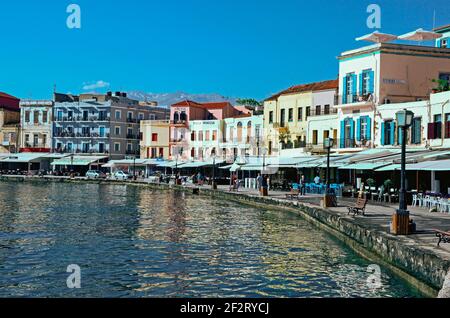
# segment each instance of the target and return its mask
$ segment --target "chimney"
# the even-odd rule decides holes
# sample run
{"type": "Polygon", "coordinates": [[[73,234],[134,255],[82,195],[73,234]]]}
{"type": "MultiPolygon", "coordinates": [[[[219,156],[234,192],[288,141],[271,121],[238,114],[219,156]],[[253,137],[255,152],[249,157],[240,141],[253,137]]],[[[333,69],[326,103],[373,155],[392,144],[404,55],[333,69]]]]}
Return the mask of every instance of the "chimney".
{"type": "Polygon", "coordinates": [[[115,96],[118,97],[122,96],[121,95],[121,92],[117,92],[119,91],[115,92],[115,96]]]}
{"type": "Polygon", "coordinates": [[[123,92],[122,95],[122,97],[126,98],[127,97],[127,93],[123,92]]]}
{"type": "Polygon", "coordinates": [[[112,93],[110,90],[108,93],[107,91],[107,96],[112,97],[112,93]]]}

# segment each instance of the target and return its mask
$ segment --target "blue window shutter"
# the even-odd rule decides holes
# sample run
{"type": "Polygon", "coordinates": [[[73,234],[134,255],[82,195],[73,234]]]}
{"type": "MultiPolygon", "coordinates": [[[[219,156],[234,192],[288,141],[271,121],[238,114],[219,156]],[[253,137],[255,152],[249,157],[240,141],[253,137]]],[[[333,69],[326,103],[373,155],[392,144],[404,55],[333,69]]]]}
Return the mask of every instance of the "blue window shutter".
{"type": "Polygon", "coordinates": [[[371,118],[368,116],[366,116],[366,123],[367,121],[366,130],[366,135],[368,140],[371,140],[371,130],[372,130],[371,126],[372,122],[371,124],[371,118]]]}
{"type": "Polygon", "coordinates": [[[352,101],[350,102],[355,102],[354,96],[357,94],[357,75],[355,74],[350,75],[352,76],[352,89],[351,87],[352,91],[351,94],[353,95],[352,97],[352,101]]]}
{"type": "Polygon", "coordinates": [[[381,124],[381,145],[383,145],[384,147],[385,143],[385,124],[383,121],[381,124]]]}
{"type": "Polygon", "coordinates": [[[346,75],[343,79],[343,83],[342,96],[342,103],[345,104],[347,103],[347,94],[346,90],[347,84],[347,77],[346,75]]]}
{"type": "Polygon", "coordinates": [[[374,77],[375,75],[373,70],[370,70],[369,73],[369,79],[368,92],[372,94],[374,93],[374,77]]]}
{"type": "Polygon", "coordinates": [[[363,84],[364,72],[362,72],[359,76],[359,94],[362,95],[363,95],[364,91],[363,93],[363,84]]]}
{"type": "Polygon", "coordinates": [[[359,141],[361,140],[361,118],[358,118],[357,121],[356,137],[356,140],[359,141]]]}
{"type": "Polygon", "coordinates": [[[350,138],[348,139],[354,140],[355,136],[355,123],[353,119],[349,119],[350,121],[350,138]]]}
{"type": "Polygon", "coordinates": [[[341,123],[340,142],[340,148],[345,148],[345,121],[343,120],[342,119],[341,123]]]}
{"type": "Polygon", "coordinates": [[[438,39],[436,43],[436,47],[441,48],[442,47],[441,44],[441,39],[438,39]]]}
{"type": "Polygon", "coordinates": [[[388,144],[393,145],[394,145],[395,135],[395,126],[396,126],[394,121],[393,120],[390,124],[391,126],[390,139],[390,143],[388,144]]]}
{"type": "Polygon", "coordinates": [[[403,130],[400,128],[398,128],[398,145],[402,145],[403,137],[403,130]]]}

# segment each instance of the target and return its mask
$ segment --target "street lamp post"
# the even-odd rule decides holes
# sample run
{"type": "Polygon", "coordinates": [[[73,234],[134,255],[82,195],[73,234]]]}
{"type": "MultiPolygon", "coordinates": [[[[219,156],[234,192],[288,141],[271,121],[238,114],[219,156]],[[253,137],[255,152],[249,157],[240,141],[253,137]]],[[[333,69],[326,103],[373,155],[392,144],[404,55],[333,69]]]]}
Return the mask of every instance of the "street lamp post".
{"type": "Polygon", "coordinates": [[[216,152],[214,148],[211,153],[213,160],[213,167],[212,184],[211,182],[212,188],[213,190],[217,190],[216,177],[215,179],[216,162],[216,152]]]}
{"type": "Polygon", "coordinates": [[[266,160],[267,149],[265,148],[262,149],[263,157],[263,168],[261,176],[262,176],[262,196],[268,196],[268,185],[269,187],[265,173],[266,171],[266,163],[265,158],[266,160]]]}
{"type": "Polygon", "coordinates": [[[73,162],[74,158],[74,154],[72,152],[71,157],[71,170],[69,174],[72,179],[74,176],[73,162]]]}
{"type": "Polygon", "coordinates": [[[392,226],[391,230],[394,234],[399,235],[409,235],[409,211],[407,210],[406,193],[406,139],[407,128],[411,126],[414,115],[414,113],[405,109],[396,113],[396,118],[398,127],[402,130],[401,147],[401,181],[399,197],[399,208],[393,216],[392,222],[392,226]]]}
{"type": "Polygon", "coordinates": [[[334,207],[337,205],[336,202],[336,195],[335,193],[330,191],[330,157],[331,149],[334,145],[334,139],[330,138],[326,138],[324,141],[324,147],[327,151],[327,158],[326,179],[326,187],[324,199],[324,206],[327,207],[334,207]]]}

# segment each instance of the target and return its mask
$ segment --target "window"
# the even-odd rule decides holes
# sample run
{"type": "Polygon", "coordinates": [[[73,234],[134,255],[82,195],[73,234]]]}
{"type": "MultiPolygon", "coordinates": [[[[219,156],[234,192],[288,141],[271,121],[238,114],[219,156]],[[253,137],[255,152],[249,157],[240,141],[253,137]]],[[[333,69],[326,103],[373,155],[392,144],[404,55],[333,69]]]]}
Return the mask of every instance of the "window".
{"type": "Polygon", "coordinates": [[[363,141],[368,140],[368,120],[371,120],[366,117],[361,117],[360,120],[360,139],[363,141]]]}
{"type": "Polygon", "coordinates": [[[25,111],[25,122],[29,123],[30,121],[30,111],[25,111]]]}
{"type": "Polygon", "coordinates": [[[127,118],[130,122],[131,121],[133,117],[133,113],[132,112],[128,112],[127,114],[127,118]]]}
{"type": "Polygon", "coordinates": [[[439,78],[441,80],[447,81],[447,86],[444,88],[449,89],[450,81],[450,73],[440,73],[439,78]]]}
{"type": "Polygon", "coordinates": [[[365,70],[361,75],[361,95],[366,95],[370,93],[371,93],[370,84],[371,71],[369,70],[365,70]]]}
{"type": "Polygon", "coordinates": [[[33,115],[34,119],[34,124],[38,124],[39,122],[39,111],[34,111],[33,115]]]}
{"type": "Polygon", "coordinates": [[[120,127],[121,126],[116,126],[115,129],[115,135],[120,135],[121,134],[120,127]]]}
{"type": "Polygon", "coordinates": [[[153,114],[150,114],[149,117],[150,120],[155,120],[156,118],[157,117],[153,114]]]}
{"type": "Polygon", "coordinates": [[[57,121],[62,121],[63,119],[63,111],[59,110],[57,112],[57,121]]]}
{"type": "Polygon", "coordinates": [[[395,133],[395,122],[392,120],[388,120],[383,123],[382,122],[381,137],[382,145],[394,145],[395,133]]]}
{"type": "Polygon", "coordinates": [[[105,144],[103,143],[99,143],[98,146],[98,152],[101,153],[105,153],[105,144]]]}
{"type": "Polygon", "coordinates": [[[191,133],[191,141],[195,141],[196,139],[196,133],[197,132],[193,131],[191,133]]]}
{"type": "Polygon", "coordinates": [[[411,130],[411,143],[414,144],[421,144],[421,138],[422,140],[421,133],[421,118],[414,118],[412,123],[411,130]]]}
{"type": "Polygon", "coordinates": [[[128,153],[132,153],[133,152],[133,148],[131,143],[127,143],[127,151],[128,153]]]}
{"type": "Polygon", "coordinates": [[[47,111],[43,111],[43,117],[42,121],[43,123],[47,123],[48,121],[48,113],[47,111]]]}
{"type": "Polygon", "coordinates": [[[33,147],[36,147],[37,146],[39,142],[38,136],[39,135],[35,134],[33,136],[33,147]]]}
{"type": "Polygon", "coordinates": [[[269,114],[269,123],[272,124],[273,122],[273,111],[270,111],[269,114]]]}
{"type": "Polygon", "coordinates": [[[320,116],[321,114],[321,106],[319,105],[317,105],[315,109],[315,114],[316,116],[320,116]]]}
{"type": "Polygon", "coordinates": [[[203,131],[199,131],[198,134],[198,141],[203,141],[203,131]]]}
{"type": "Polygon", "coordinates": [[[151,157],[152,159],[156,158],[157,154],[157,149],[155,148],[151,148],[151,157]]]}
{"type": "Polygon", "coordinates": [[[326,115],[330,114],[330,105],[324,105],[324,114],[326,115]]]}
{"type": "Polygon", "coordinates": [[[214,130],[212,133],[212,140],[215,141],[217,140],[217,130],[214,130]]]}
{"type": "Polygon", "coordinates": [[[139,113],[139,115],[138,116],[140,117],[138,117],[140,121],[141,120],[144,120],[144,113],[139,113]]]}
{"type": "Polygon", "coordinates": [[[318,143],[318,132],[317,130],[313,130],[313,139],[312,141],[313,145],[317,145],[318,143]]]}
{"type": "Polygon", "coordinates": [[[349,102],[353,102],[354,86],[357,83],[354,83],[356,75],[353,73],[346,75],[345,92],[344,90],[345,96],[345,102],[343,103],[349,102]]]}
{"type": "Polygon", "coordinates": [[[43,134],[42,139],[42,143],[44,147],[46,146],[47,142],[47,135],[45,134],[43,134]]]}
{"type": "Polygon", "coordinates": [[[129,138],[133,137],[133,129],[131,128],[127,128],[127,138],[129,138]]]}
{"type": "Polygon", "coordinates": [[[309,106],[307,107],[306,108],[306,113],[305,120],[307,120],[310,115],[311,107],[309,106]]]}
{"type": "Polygon", "coordinates": [[[299,122],[303,120],[303,111],[302,107],[299,107],[298,110],[298,120],[299,122]]]}
{"type": "Polygon", "coordinates": [[[209,141],[210,139],[210,131],[206,131],[205,134],[205,141],[209,141]]]}
{"type": "Polygon", "coordinates": [[[156,133],[152,133],[152,142],[157,142],[158,140],[158,134],[156,133]]]}
{"type": "Polygon", "coordinates": [[[68,119],[71,120],[73,119],[73,111],[68,111],[68,119]]]}
{"type": "Polygon", "coordinates": [[[237,140],[238,142],[242,142],[242,138],[243,134],[242,133],[243,127],[242,122],[239,122],[237,126],[237,140]]]}
{"type": "Polygon", "coordinates": [[[280,126],[283,127],[285,126],[285,109],[281,109],[280,116],[280,126]]]}
{"type": "Polygon", "coordinates": [[[83,116],[82,120],[84,121],[87,121],[88,120],[89,112],[86,110],[84,110],[83,113],[82,118],[83,116]]]}
{"type": "Polygon", "coordinates": [[[116,110],[115,113],[115,118],[116,120],[120,120],[121,118],[121,111],[116,110]]]}
{"type": "Polygon", "coordinates": [[[114,147],[115,152],[120,152],[120,143],[116,143],[115,142],[114,147]]]}
{"type": "Polygon", "coordinates": [[[289,122],[293,122],[293,108],[290,108],[288,111],[288,120],[289,122]]]}

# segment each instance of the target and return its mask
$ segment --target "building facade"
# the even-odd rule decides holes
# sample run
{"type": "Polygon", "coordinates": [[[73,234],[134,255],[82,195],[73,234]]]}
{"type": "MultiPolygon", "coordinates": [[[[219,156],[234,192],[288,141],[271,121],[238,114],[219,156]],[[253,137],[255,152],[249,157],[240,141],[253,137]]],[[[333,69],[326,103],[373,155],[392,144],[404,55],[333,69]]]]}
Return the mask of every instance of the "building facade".
{"type": "Polygon", "coordinates": [[[77,96],[62,94],[55,94],[53,140],[54,151],[66,153],[105,154],[112,159],[121,159],[129,155],[138,156],[140,152],[140,120],[149,120],[150,106],[140,106],[138,101],[129,99],[126,93],[117,92],[113,95],[110,91],[107,95],[89,94],[84,94],[77,96]]]}
{"type": "Polygon", "coordinates": [[[275,95],[267,99],[264,103],[264,135],[269,155],[282,155],[285,149],[292,153],[292,149],[298,149],[298,152],[305,151],[308,143],[313,146],[315,139],[319,140],[319,136],[313,137],[308,137],[309,126],[308,121],[311,117],[326,116],[331,115],[337,111],[334,108],[338,85],[338,80],[331,80],[294,86],[275,95]]]}
{"type": "MultiPolygon", "coordinates": [[[[180,158],[184,160],[188,160],[192,158],[192,154],[197,158],[199,153],[192,153],[192,148],[196,148],[197,144],[193,147],[191,147],[191,141],[192,137],[190,129],[190,121],[220,121],[226,118],[240,114],[240,111],[236,109],[228,102],[212,103],[199,103],[187,100],[175,104],[171,106],[170,125],[170,159],[180,158]]],[[[199,150],[197,146],[197,152],[199,150]]]]}
{"type": "Polygon", "coordinates": [[[427,100],[435,85],[432,79],[442,78],[450,74],[450,49],[422,46],[381,43],[342,53],[339,58],[339,80],[340,94],[337,105],[339,121],[339,149],[347,151],[354,151],[374,147],[376,139],[386,138],[385,143],[392,143],[391,137],[396,129],[391,120],[382,125],[377,125],[379,113],[378,107],[383,104],[404,103],[427,100]]]}
{"type": "Polygon", "coordinates": [[[20,118],[20,107],[19,109],[20,100],[17,98],[8,94],[0,92],[0,153],[16,153],[18,150],[20,142],[19,128],[20,118]]]}
{"type": "Polygon", "coordinates": [[[21,139],[20,148],[20,152],[42,152],[47,153],[52,151],[52,137],[53,115],[53,101],[49,100],[43,100],[39,101],[20,101],[20,120],[21,124],[20,141],[21,139]]]}
{"type": "Polygon", "coordinates": [[[223,156],[221,147],[220,149],[220,144],[222,140],[223,122],[222,120],[216,120],[194,120],[189,122],[190,138],[189,147],[190,151],[189,158],[191,160],[198,160],[200,161],[205,160],[211,157],[213,153],[217,156],[223,156]]]}
{"type": "Polygon", "coordinates": [[[231,117],[224,120],[223,131],[223,139],[220,147],[222,150],[222,157],[228,162],[234,162],[237,157],[260,156],[262,155],[262,150],[265,146],[264,139],[264,131],[263,127],[264,123],[264,115],[259,115],[243,114],[241,115],[231,117]]]}
{"type": "Polygon", "coordinates": [[[141,133],[142,139],[140,144],[141,154],[141,159],[169,159],[170,121],[168,120],[146,120],[141,122],[141,133]]]}

